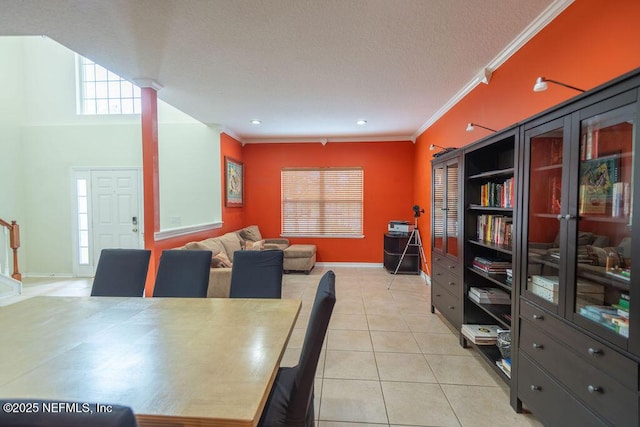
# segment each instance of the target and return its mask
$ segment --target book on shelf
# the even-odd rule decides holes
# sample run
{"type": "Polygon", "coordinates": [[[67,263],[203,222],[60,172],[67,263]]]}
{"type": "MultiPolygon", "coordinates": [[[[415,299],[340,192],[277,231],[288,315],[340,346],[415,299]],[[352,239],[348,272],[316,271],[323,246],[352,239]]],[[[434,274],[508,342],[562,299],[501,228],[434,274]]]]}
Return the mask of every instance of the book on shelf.
{"type": "Polygon", "coordinates": [[[477,217],[477,237],[478,241],[496,244],[499,245],[511,246],[512,242],[513,228],[512,217],[500,215],[488,214],[490,215],[481,215],[477,217]]]}
{"type": "Polygon", "coordinates": [[[622,217],[624,210],[624,183],[620,182],[617,182],[612,184],[612,212],[611,210],[612,217],[622,217]]]}
{"type": "Polygon", "coordinates": [[[512,266],[510,261],[498,258],[475,256],[472,262],[473,267],[482,271],[486,273],[493,274],[506,274],[506,270],[512,266]]]}
{"type": "Polygon", "coordinates": [[[503,358],[495,362],[498,368],[509,378],[511,378],[511,363],[510,358],[503,358]]]}
{"type": "Polygon", "coordinates": [[[549,198],[550,196],[549,205],[549,212],[555,214],[559,214],[561,210],[561,186],[562,182],[560,177],[553,176],[549,180],[549,198]]]}
{"type": "Polygon", "coordinates": [[[488,182],[480,186],[480,205],[487,207],[494,207],[513,208],[514,204],[514,178],[512,177],[502,182],[488,182]]]}
{"type": "Polygon", "coordinates": [[[499,326],[497,325],[464,324],[463,323],[461,330],[462,335],[476,345],[496,345],[497,337],[499,326]]]}
{"type": "Polygon", "coordinates": [[[606,274],[625,281],[630,281],[631,271],[630,269],[611,269],[613,270],[606,271],[606,274]]]}
{"type": "Polygon", "coordinates": [[[471,300],[481,304],[489,304],[510,305],[511,301],[510,294],[503,290],[496,288],[486,288],[470,287],[468,292],[468,296],[471,300]]]}

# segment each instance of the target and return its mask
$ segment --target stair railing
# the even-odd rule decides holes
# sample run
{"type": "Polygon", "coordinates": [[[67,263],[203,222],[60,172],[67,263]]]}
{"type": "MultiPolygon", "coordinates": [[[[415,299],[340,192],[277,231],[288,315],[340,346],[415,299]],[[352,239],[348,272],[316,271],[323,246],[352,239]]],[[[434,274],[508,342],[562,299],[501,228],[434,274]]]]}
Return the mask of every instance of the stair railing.
{"type": "Polygon", "coordinates": [[[9,231],[9,246],[12,250],[13,254],[13,272],[10,276],[16,280],[21,281],[23,277],[19,271],[18,260],[18,249],[20,246],[20,233],[19,226],[15,220],[10,222],[10,223],[0,218],[0,226],[9,231]]]}

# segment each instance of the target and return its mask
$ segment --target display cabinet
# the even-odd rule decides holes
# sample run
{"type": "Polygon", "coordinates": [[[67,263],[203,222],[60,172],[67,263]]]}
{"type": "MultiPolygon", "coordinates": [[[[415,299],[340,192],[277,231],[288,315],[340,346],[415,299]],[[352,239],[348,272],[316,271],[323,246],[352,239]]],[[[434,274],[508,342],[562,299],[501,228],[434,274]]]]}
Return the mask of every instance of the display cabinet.
{"type": "Polygon", "coordinates": [[[526,404],[546,424],[570,423],[569,413],[573,411],[578,419],[591,419],[594,425],[639,426],[638,364],[640,353],[640,325],[636,315],[640,290],[635,284],[640,280],[632,274],[632,266],[638,264],[638,252],[631,249],[640,237],[632,229],[634,205],[638,209],[634,191],[639,185],[635,154],[638,137],[638,88],[640,80],[637,74],[624,77],[615,82],[592,91],[523,125],[524,157],[524,213],[521,217],[523,236],[520,260],[520,319],[517,346],[518,399],[526,404]],[[572,404],[572,410],[564,413],[557,405],[562,401],[572,404]],[[554,388],[542,386],[545,377],[556,384],[554,388]]]}
{"type": "Polygon", "coordinates": [[[462,323],[462,306],[460,301],[462,284],[459,259],[462,243],[460,239],[461,221],[461,169],[460,154],[457,150],[432,160],[432,226],[431,233],[432,239],[431,310],[432,314],[436,309],[445,316],[450,323],[459,331],[462,323]]]}

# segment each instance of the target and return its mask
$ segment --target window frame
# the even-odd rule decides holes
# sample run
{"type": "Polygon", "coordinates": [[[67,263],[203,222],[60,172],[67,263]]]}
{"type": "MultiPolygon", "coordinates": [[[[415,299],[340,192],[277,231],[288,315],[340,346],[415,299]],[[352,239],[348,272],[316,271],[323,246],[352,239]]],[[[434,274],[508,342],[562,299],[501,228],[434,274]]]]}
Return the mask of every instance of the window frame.
{"type": "MultiPolygon", "coordinates": [[[[281,237],[343,238],[364,238],[364,167],[286,167],[281,169],[281,237]],[[291,193],[285,194],[287,191],[285,174],[294,173],[308,173],[317,175],[318,187],[315,189],[319,199],[297,199],[291,193]],[[335,229],[325,229],[332,224],[324,218],[330,218],[331,208],[336,209],[338,204],[355,204],[359,210],[356,221],[360,223],[350,232],[341,232],[335,229]],[[293,230],[291,224],[286,224],[286,214],[289,209],[285,204],[302,203],[308,205],[317,204],[317,221],[309,228],[301,228],[300,223],[297,229],[293,230]],[[352,184],[359,188],[355,189],[356,193],[347,194],[348,191],[343,193],[337,198],[330,198],[323,196],[328,193],[335,194],[335,188],[326,188],[327,184],[336,184],[339,179],[334,176],[330,178],[326,175],[344,171],[356,172],[351,178],[355,181],[349,186],[341,186],[353,190],[352,184]],[[348,199],[356,195],[358,200],[348,199]],[[327,183],[327,178],[334,181],[327,183]],[[318,233],[318,229],[326,230],[318,233]]],[[[301,214],[297,218],[304,218],[301,214]]],[[[312,182],[313,177],[309,177],[312,182]]],[[[288,218],[292,221],[296,219],[288,218]]]]}

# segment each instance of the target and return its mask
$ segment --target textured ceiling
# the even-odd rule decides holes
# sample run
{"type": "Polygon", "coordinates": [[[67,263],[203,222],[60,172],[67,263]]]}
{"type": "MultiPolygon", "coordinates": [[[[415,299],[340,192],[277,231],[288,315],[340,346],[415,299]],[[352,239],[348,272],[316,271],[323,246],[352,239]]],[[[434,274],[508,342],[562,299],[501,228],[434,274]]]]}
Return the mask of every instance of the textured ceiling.
{"type": "Polygon", "coordinates": [[[317,139],[411,137],[498,56],[534,22],[541,26],[539,17],[553,8],[566,7],[570,0],[297,0],[40,0],[0,0],[0,35],[45,35],[130,80],[144,78],[151,79],[162,85],[158,97],[204,123],[220,125],[246,142],[273,139],[317,139]],[[250,119],[262,119],[260,126],[249,124],[250,119]],[[365,126],[355,125],[358,119],[368,120],[365,126]]]}

